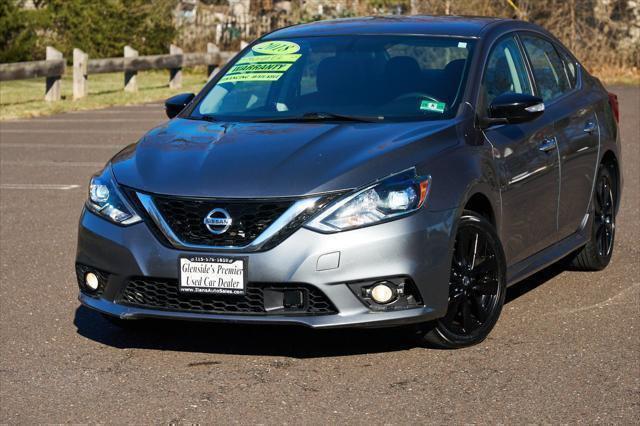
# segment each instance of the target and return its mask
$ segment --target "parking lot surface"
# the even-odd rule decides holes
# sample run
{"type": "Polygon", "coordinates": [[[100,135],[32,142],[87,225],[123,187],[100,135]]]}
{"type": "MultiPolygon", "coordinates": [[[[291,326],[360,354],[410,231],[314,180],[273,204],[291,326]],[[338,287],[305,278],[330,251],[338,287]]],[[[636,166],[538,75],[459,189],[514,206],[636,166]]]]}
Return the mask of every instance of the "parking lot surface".
{"type": "Polygon", "coordinates": [[[411,423],[476,422],[484,423],[567,422],[638,424],[640,406],[640,88],[614,87],[620,98],[625,185],[612,264],[604,272],[586,273],[551,267],[511,288],[502,316],[490,337],[478,346],[453,352],[418,347],[408,337],[408,329],[315,331],[300,328],[217,325],[197,323],[159,323],[133,331],[123,331],[78,304],[74,266],[77,221],[85,198],[87,181],[118,149],[138,139],[146,130],[165,120],[161,104],[125,107],[0,123],[0,423],[68,422],[163,423],[411,423]]]}

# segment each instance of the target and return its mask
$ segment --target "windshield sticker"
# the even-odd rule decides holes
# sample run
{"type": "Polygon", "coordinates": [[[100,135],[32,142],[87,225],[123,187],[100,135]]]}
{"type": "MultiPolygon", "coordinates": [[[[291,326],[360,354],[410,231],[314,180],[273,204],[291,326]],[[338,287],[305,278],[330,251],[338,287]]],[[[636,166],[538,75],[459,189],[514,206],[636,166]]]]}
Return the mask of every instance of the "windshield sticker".
{"type": "Polygon", "coordinates": [[[236,73],[265,72],[284,72],[290,68],[292,64],[288,63],[259,63],[257,64],[242,64],[233,66],[229,71],[229,74],[236,73]]]}
{"type": "Polygon", "coordinates": [[[237,64],[250,63],[275,62],[288,62],[292,63],[297,61],[301,56],[301,54],[281,54],[276,55],[250,56],[244,57],[238,60],[237,64]]]}
{"type": "Polygon", "coordinates": [[[246,56],[239,59],[236,63],[218,83],[252,82],[259,81],[276,81],[303,55],[294,53],[300,51],[300,46],[296,43],[285,41],[273,41],[261,43],[253,47],[251,52],[246,56]]]}
{"type": "Polygon", "coordinates": [[[439,102],[427,100],[422,100],[420,107],[420,110],[443,113],[446,107],[446,104],[442,102],[439,102]]]}
{"type": "Polygon", "coordinates": [[[465,42],[459,42],[458,44],[458,48],[465,48],[467,47],[467,43],[465,42]]]}
{"type": "Polygon", "coordinates": [[[257,53],[269,55],[284,54],[292,54],[296,53],[300,50],[300,46],[295,43],[287,41],[270,41],[266,42],[260,43],[252,47],[252,51],[257,53]]]}
{"type": "Polygon", "coordinates": [[[256,73],[234,74],[226,75],[218,81],[218,84],[227,83],[239,82],[254,81],[275,81],[279,79],[284,73],[264,73],[256,73]]]}

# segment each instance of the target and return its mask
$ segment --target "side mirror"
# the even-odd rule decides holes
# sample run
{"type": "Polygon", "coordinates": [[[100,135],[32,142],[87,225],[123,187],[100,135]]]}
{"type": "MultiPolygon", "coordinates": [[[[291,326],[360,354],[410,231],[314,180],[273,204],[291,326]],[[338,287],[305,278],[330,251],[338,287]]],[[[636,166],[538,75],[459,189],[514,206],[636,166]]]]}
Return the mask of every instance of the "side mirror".
{"type": "Polygon", "coordinates": [[[481,125],[485,128],[495,124],[514,124],[527,122],[535,119],[544,113],[545,108],[543,100],[541,98],[526,94],[520,94],[509,92],[499,95],[494,99],[489,107],[489,117],[481,119],[481,125]]]}
{"type": "Polygon", "coordinates": [[[193,93],[184,93],[173,96],[165,101],[165,110],[166,114],[170,119],[175,117],[188,105],[195,96],[193,93]]]}

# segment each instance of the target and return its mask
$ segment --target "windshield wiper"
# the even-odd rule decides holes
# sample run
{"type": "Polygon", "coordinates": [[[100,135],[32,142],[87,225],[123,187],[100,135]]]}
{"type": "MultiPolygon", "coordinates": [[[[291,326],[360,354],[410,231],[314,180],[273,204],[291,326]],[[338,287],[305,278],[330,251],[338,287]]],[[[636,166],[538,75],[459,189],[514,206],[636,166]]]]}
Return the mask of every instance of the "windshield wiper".
{"type": "Polygon", "coordinates": [[[214,122],[219,121],[215,116],[208,114],[204,114],[199,117],[199,118],[205,121],[207,121],[214,122]]]}
{"type": "Polygon", "coordinates": [[[306,121],[341,121],[364,122],[378,122],[384,120],[384,116],[366,116],[348,115],[326,112],[309,112],[299,116],[274,117],[261,118],[250,120],[256,122],[268,122],[289,121],[293,122],[306,121]]]}

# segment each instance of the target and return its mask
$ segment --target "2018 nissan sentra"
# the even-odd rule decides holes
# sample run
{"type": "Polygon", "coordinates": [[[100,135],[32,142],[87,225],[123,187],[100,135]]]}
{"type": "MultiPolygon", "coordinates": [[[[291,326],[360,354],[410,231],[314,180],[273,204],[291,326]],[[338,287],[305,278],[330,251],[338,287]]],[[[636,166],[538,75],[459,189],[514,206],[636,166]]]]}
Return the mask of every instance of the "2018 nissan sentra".
{"type": "Polygon", "coordinates": [[[316,328],[420,324],[421,338],[432,345],[453,348],[479,343],[491,332],[503,307],[507,287],[568,255],[576,268],[595,271],[606,267],[612,255],[622,183],[617,98],[603,87],[554,36],[536,25],[513,20],[455,17],[385,17],[326,21],[283,28],[260,38],[234,57],[198,94],[180,94],[166,101],[168,120],[114,156],[90,181],[88,198],[80,220],[76,266],[81,303],[124,326],[144,317],[247,323],[300,324],[316,328]]]}

